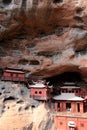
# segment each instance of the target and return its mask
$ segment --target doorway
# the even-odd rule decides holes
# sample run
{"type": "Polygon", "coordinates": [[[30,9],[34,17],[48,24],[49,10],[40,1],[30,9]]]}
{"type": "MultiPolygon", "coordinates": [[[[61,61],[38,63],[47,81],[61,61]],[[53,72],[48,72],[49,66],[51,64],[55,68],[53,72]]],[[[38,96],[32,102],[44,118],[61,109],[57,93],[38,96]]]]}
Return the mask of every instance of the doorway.
{"type": "Polygon", "coordinates": [[[71,110],[71,103],[66,103],[66,110],[69,111],[71,110]]]}
{"type": "Polygon", "coordinates": [[[77,111],[80,112],[80,103],[77,103],[77,111]]]}

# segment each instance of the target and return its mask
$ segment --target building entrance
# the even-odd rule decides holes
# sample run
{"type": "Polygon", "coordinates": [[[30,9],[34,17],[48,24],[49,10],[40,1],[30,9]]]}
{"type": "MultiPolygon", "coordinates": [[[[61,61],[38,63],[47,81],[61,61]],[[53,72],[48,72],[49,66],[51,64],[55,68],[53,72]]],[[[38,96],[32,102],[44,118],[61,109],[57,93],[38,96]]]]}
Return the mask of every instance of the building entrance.
{"type": "Polygon", "coordinates": [[[66,110],[69,111],[71,110],[71,103],[66,103],[66,110]]]}

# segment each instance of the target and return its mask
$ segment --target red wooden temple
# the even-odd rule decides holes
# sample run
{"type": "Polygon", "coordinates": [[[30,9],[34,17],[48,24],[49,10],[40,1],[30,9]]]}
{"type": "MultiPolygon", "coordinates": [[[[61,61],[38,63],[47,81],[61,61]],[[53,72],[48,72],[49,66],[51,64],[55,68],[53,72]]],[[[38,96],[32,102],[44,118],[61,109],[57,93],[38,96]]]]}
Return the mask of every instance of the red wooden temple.
{"type": "Polygon", "coordinates": [[[64,84],[64,86],[60,87],[60,93],[59,95],[55,95],[53,98],[54,105],[54,109],[56,113],[54,117],[56,126],[57,126],[57,130],[86,130],[87,128],[87,88],[84,89],[84,88],[75,86],[75,84],[64,84]],[[83,92],[84,90],[84,94],[83,92]]]}
{"type": "Polygon", "coordinates": [[[44,83],[40,81],[41,82],[36,82],[35,84],[31,85],[30,86],[30,97],[34,98],[34,99],[46,101],[50,99],[51,97],[51,92],[53,91],[52,87],[47,85],[48,84],[44,84],[44,83]]]}
{"type": "Polygon", "coordinates": [[[2,77],[1,80],[8,81],[17,81],[22,82],[26,81],[25,74],[25,72],[21,69],[5,68],[3,71],[2,77]]]}

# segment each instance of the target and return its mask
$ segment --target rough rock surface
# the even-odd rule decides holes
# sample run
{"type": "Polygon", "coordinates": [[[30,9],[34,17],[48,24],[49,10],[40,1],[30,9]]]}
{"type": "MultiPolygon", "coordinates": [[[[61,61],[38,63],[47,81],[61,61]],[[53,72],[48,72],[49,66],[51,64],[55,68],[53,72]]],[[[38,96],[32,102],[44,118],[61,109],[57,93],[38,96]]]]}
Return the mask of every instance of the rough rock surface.
{"type": "Polygon", "coordinates": [[[0,83],[0,130],[56,130],[55,125],[53,119],[53,118],[50,113],[49,109],[46,109],[43,103],[39,103],[39,102],[34,100],[29,97],[29,91],[24,85],[16,84],[8,82],[9,83],[1,82],[0,83]]]}
{"type": "Polygon", "coordinates": [[[23,1],[19,0],[6,0],[8,1],[2,0],[0,4],[0,42],[1,40],[0,47],[0,55],[1,67],[5,67],[8,66],[12,67],[23,68],[30,71],[31,75],[35,78],[45,78],[55,76],[64,72],[73,71],[77,72],[82,75],[83,79],[86,80],[87,70],[87,5],[87,1],[85,0],[84,1],[80,0],[41,0],[43,1],[37,0],[27,0],[23,1]]]}
{"type": "Polygon", "coordinates": [[[84,1],[80,0],[44,0],[41,1],[37,0],[27,0],[23,1],[19,0],[6,0],[8,1],[2,0],[0,4],[0,59],[1,63],[0,66],[3,67],[11,67],[22,68],[30,71],[32,77],[35,78],[45,78],[55,76],[64,72],[73,71],[77,72],[82,75],[83,79],[86,80],[87,70],[87,5],[87,1],[85,0],[84,1]]]}
{"type": "MultiPolygon", "coordinates": [[[[43,78],[57,82],[66,77],[74,74],[70,80],[71,81],[76,78],[76,80],[87,81],[87,0],[0,0],[0,68],[8,67],[21,68],[29,71],[31,75],[29,76],[33,79],[43,78]],[[78,73],[80,76],[79,80],[77,76],[75,77],[78,73]],[[68,74],[62,75],[65,71],[68,74]],[[63,78],[58,77],[58,75],[63,76],[63,78]]],[[[55,130],[53,120],[50,115],[48,110],[47,110],[41,105],[37,102],[29,98],[29,94],[27,88],[23,87],[23,86],[19,88],[18,86],[11,83],[5,83],[1,82],[0,85],[0,130],[41,130],[55,130]],[[31,109],[32,105],[36,105],[37,108],[31,109]],[[42,113],[43,114],[38,117],[38,113],[42,113]]]]}

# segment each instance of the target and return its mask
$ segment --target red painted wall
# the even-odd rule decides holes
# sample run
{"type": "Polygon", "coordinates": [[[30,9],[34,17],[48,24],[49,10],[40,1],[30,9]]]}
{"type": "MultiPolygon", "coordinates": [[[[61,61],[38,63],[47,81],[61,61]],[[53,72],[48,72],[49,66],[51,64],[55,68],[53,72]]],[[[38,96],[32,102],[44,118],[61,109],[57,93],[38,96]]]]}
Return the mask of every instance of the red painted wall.
{"type": "Polygon", "coordinates": [[[33,96],[43,96],[44,97],[45,95],[45,98],[47,94],[46,90],[48,89],[44,88],[40,89],[42,88],[31,88],[30,91],[30,95],[33,96]],[[42,92],[41,94],[39,93],[42,92]],[[36,92],[37,92],[37,93],[36,94],[36,92]]]}
{"type": "Polygon", "coordinates": [[[19,79],[20,78],[24,78],[25,77],[24,74],[18,74],[19,79]]]}
{"type": "Polygon", "coordinates": [[[10,75],[10,73],[8,72],[4,72],[3,75],[5,77],[9,77],[10,75]]]}
{"type": "MultiPolygon", "coordinates": [[[[77,103],[79,103],[79,108],[80,106],[79,110],[80,108],[80,113],[83,113],[84,111],[83,102],[80,102],[76,101],[78,102],[74,101],[69,102],[71,101],[68,102],[71,103],[71,112],[79,113],[78,112],[78,108],[77,103]]],[[[54,108],[56,111],[65,112],[67,111],[66,106],[67,101],[60,101],[60,105],[59,109],[57,104],[58,104],[57,100],[54,105],[54,108]]]]}
{"type": "Polygon", "coordinates": [[[24,73],[16,73],[4,72],[3,75],[3,81],[4,79],[8,80],[6,79],[11,80],[16,80],[21,81],[19,80],[23,81],[22,80],[24,81],[25,80],[25,76],[24,73]]]}
{"type": "Polygon", "coordinates": [[[76,129],[74,130],[87,130],[87,118],[77,117],[65,117],[61,116],[63,117],[59,116],[55,116],[57,117],[54,117],[55,125],[56,123],[57,130],[70,130],[69,126],[68,125],[69,120],[70,121],[74,121],[76,125],[76,129]]]}

